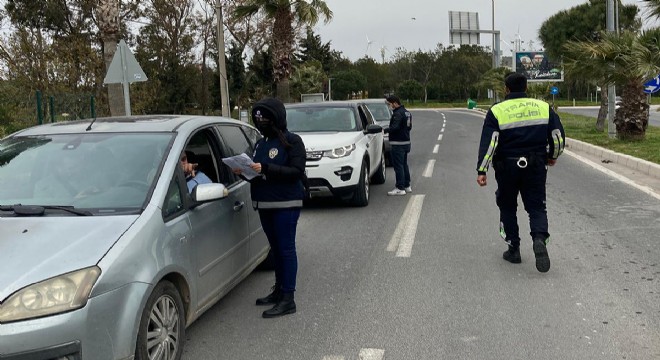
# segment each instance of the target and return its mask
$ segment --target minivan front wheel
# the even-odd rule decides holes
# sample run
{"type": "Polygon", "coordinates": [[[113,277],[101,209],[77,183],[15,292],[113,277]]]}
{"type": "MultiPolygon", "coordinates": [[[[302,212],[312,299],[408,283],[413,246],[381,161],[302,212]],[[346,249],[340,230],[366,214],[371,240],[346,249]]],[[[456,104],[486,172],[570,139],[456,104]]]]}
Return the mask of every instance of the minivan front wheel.
{"type": "Polygon", "coordinates": [[[136,344],[136,360],[180,360],[185,339],[185,322],[183,301],[176,287],[170,281],[163,281],[157,285],[148,299],[142,314],[136,344]]]}

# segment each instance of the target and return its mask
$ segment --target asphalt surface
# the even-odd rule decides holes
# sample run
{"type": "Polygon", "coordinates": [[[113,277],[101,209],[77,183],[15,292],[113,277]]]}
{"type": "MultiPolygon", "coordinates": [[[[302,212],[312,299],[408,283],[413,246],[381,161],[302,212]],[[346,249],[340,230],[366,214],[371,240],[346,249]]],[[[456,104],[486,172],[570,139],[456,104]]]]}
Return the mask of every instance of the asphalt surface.
{"type": "Polygon", "coordinates": [[[389,359],[660,359],[660,251],[657,238],[660,227],[660,199],[589,165],[567,153],[549,170],[547,199],[551,238],[548,248],[552,264],[549,273],[541,274],[535,268],[526,213],[519,208],[519,222],[523,239],[522,264],[510,264],[500,258],[506,246],[498,234],[498,212],[494,198],[496,187],[492,170],[487,188],[476,185],[477,148],[484,114],[467,110],[414,110],[413,149],[410,155],[413,194],[389,198],[385,193],[394,187],[394,172],[389,167],[386,185],[372,186],[370,205],[363,208],[346,207],[334,201],[318,201],[304,209],[299,223],[297,240],[299,261],[296,314],[274,319],[261,319],[261,312],[267,308],[254,306],[255,299],[268,293],[273,281],[273,272],[255,272],[187,329],[184,359],[299,359],[304,360],[389,359]]]}

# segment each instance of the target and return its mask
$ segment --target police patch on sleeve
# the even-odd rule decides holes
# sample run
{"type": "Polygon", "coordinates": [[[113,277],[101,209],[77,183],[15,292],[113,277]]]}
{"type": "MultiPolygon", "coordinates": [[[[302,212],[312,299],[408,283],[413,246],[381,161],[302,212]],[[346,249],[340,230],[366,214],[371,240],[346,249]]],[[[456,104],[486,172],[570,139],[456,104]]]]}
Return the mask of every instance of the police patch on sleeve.
{"type": "Polygon", "coordinates": [[[278,150],[277,148],[274,148],[270,149],[268,154],[270,159],[274,159],[278,154],[278,150]]]}

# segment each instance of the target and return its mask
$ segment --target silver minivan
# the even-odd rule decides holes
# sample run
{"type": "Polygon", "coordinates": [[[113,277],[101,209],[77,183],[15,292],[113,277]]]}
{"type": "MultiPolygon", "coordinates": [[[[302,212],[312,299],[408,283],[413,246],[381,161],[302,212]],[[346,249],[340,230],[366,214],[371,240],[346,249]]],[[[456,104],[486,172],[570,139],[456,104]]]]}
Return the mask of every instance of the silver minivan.
{"type": "Polygon", "coordinates": [[[249,274],[266,258],[269,248],[256,211],[251,206],[249,184],[234,175],[222,162],[221,158],[251,152],[260,133],[248,124],[226,118],[191,116],[145,116],[109,118],[49,124],[26,129],[0,140],[0,359],[68,360],[77,359],[179,359],[183,351],[185,328],[249,274]],[[189,190],[180,162],[184,153],[211,180],[189,190]]]}

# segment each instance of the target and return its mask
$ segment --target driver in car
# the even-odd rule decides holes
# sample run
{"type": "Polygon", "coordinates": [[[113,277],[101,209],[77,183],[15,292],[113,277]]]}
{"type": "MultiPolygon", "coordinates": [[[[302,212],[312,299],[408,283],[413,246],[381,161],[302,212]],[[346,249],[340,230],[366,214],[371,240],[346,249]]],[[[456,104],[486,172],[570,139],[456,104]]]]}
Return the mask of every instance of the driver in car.
{"type": "Polygon", "coordinates": [[[188,189],[190,193],[198,184],[203,184],[212,183],[212,180],[205,174],[201,171],[196,170],[199,164],[190,162],[188,161],[194,159],[194,153],[190,151],[185,151],[182,155],[180,159],[180,163],[185,175],[188,189]]]}

